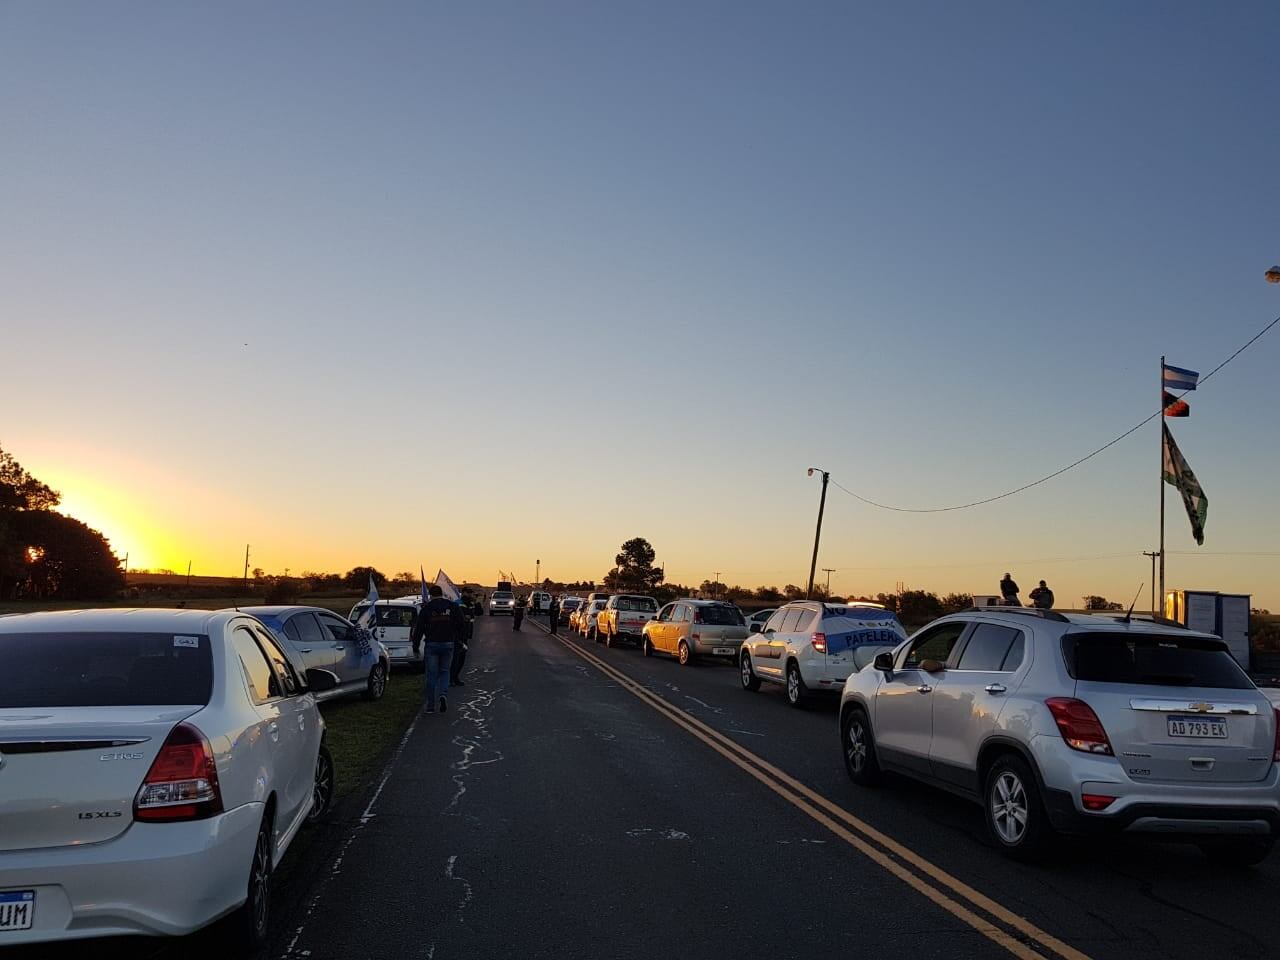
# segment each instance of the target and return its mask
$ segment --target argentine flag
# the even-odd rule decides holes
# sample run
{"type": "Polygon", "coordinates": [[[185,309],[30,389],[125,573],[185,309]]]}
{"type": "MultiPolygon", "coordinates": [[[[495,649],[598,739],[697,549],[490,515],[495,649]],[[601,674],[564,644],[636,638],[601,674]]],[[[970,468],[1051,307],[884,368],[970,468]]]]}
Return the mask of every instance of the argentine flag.
{"type": "Polygon", "coordinates": [[[1163,368],[1163,383],[1164,389],[1174,391],[1192,391],[1196,389],[1198,381],[1198,372],[1188,370],[1165,364],[1163,368]]]}

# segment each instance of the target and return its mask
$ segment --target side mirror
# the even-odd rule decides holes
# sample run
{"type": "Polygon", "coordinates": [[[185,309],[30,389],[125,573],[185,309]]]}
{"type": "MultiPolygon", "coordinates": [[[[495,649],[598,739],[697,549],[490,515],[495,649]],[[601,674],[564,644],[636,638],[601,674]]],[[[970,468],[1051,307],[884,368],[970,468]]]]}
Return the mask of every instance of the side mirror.
{"type": "Polygon", "coordinates": [[[893,669],[893,658],[892,653],[887,652],[876,655],[873,662],[873,668],[877,670],[885,672],[887,674],[892,673],[893,669]]]}
{"type": "Polygon", "coordinates": [[[757,622],[752,622],[749,628],[749,632],[752,634],[758,634],[762,632],[763,627],[761,623],[757,622]]]}
{"type": "Polygon", "coordinates": [[[942,662],[932,659],[925,659],[920,664],[920,669],[928,673],[938,673],[945,671],[945,666],[942,662]]]}
{"type": "Polygon", "coordinates": [[[337,676],[328,671],[312,668],[306,670],[306,680],[309,690],[314,693],[322,693],[336,688],[338,684],[337,676]]]}

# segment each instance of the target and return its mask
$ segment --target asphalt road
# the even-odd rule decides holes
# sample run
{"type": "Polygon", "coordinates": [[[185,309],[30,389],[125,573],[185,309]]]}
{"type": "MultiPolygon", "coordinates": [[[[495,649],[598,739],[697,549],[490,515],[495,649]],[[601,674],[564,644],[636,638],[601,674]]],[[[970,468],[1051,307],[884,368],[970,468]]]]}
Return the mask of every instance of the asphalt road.
{"type": "Polygon", "coordinates": [[[551,638],[533,621],[514,634],[507,619],[478,619],[468,686],[456,692],[445,715],[420,715],[368,806],[342,839],[339,866],[322,871],[274,956],[315,958],[742,957],[816,956],[834,951],[858,956],[1084,958],[1103,960],[1277,956],[1280,945],[1271,909],[1280,886],[1280,857],[1246,872],[1213,867],[1191,847],[1120,841],[1072,841],[1051,866],[1013,864],[988,846],[977,807],[897,779],[879,790],[855,789],[841,768],[834,703],[791,710],[776,688],[746,694],[728,665],[689,666],[623,649],[551,638]]]}
{"type": "MultiPolygon", "coordinates": [[[[1280,957],[1280,936],[1271,913],[1280,884],[1280,855],[1250,871],[1211,866],[1194,848],[1123,841],[1071,841],[1047,867],[1011,863],[988,845],[976,806],[896,778],[878,790],[857,789],[844,776],[833,702],[789,709],[777,687],[744,693],[731,665],[680,666],[672,660],[549,635],[531,620],[516,634],[507,618],[479,618],[463,687],[452,692],[448,713],[418,716],[381,775],[296,857],[291,853],[275,897],[275,941],[261,959],[452,958],[722,958],[852,956],[1106,960],[1280,957]]],[[[232,960],[200,934],[174,944],[136,940],[93,943],[93,956],[153,960],[208,955],[232,960]]],[[[40,956],[84,956],[84,944],[40,956]]]]}

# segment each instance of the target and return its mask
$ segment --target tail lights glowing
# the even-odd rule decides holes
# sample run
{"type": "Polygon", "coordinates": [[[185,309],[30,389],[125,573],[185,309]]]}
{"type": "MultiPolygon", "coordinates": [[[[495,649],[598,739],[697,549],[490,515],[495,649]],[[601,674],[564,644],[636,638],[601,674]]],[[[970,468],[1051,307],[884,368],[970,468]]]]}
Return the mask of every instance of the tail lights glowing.
{"type": "Polygon", "coordinates": [[[827,639],[825,633],[814,633],[811,639],[811,643],[815,651],[826,654],[827,650],[827,639]]]}
{"type": "Polygon", "coordinates": [[[222,804],[213,752],[205,736],[193,726],[183,723],[173,729],[153,762],[135,799],[134,816],[138,821],[167,822],[203,819],[221,812],[222,804]]]}

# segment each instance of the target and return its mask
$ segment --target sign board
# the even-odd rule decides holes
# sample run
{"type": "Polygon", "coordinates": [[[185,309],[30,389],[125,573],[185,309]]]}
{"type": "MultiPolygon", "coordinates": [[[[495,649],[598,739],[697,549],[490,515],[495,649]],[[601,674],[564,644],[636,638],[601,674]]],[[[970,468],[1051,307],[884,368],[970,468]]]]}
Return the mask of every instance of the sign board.
{"type": "Polygon", "coordinates": [[[1216,632],[1226,642],[1233,657],[1247,670],[1250,666],[1250,603],[1251,599],[1249,595],[1224,595],[1219,597],[1219,626],[1216,632]]]}
{"type": "Polygon", "coordinates": [[[1217,627],[1217,594],[1203,591],[1185,591],[1185,616],[1184,623],[1188,629],[1208,633],[1216,633],[1217,627]]]}

